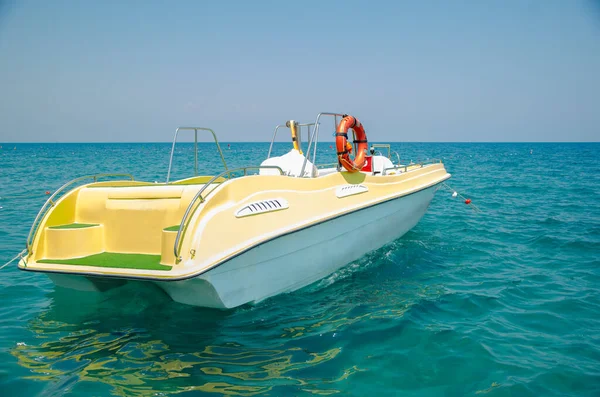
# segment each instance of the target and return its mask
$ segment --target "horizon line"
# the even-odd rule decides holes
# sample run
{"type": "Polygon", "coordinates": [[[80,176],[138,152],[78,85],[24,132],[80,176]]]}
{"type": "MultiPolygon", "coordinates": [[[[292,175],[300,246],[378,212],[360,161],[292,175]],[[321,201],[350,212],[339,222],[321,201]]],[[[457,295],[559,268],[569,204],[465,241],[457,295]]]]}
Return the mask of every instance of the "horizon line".
{"type": "MultiPolygon", "coordinates": [[[[375,140],[369,142],[376,143],[388,143],[392,144],[413,143],[448,144],[503,144],[507,143],[518,144],[540,144],[563,143],[572,143],[576,144],[585,143],[589,143],[598,144],[600,141],[381,141],[375,140]]],[[[51,141],[34,141],[30,142],[0,142],[0,146],[5,145],[32,144],[173,144],[173,141],[51,141]]],[[[219,144],[225,144],[238,143],[246,144],[250,143],[259,144],[270,144],[270,141],[219,141],[219,144]]],[[[198,141],[199,144],[213,144],[216,142],[206,141],[198,141]]],[[[177,144],[185,144],[194,143],[193,141],[178,141],[177,144]]],[[[335,141],[321,141],[320,143],[335,143],[335,141]]],[[[288,143],[288,141],[276,141],[273,143],[288,143]]]]}

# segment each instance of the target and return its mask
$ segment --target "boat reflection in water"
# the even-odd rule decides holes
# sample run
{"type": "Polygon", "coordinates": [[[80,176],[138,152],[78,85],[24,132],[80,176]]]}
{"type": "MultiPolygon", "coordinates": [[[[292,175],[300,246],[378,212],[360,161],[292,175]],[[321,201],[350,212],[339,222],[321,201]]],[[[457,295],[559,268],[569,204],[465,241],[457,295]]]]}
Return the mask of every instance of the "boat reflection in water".
{"type": "Polygon", "coordinates": [[[281,296],[258,305],[225,312],[174,303],[162,294],[160,289],[149,290],[146,284],[130,283],[122,288],[97,295],[58,288],[50,294],[51,306],[28,323],[33,338],[17,344],[11,352],[21,366],[31,371],[26,378],[44,382],[41,395],[63,394],[67,392],[127,396],[168,395],[193,391],[226,395],[250,396],[262,394],[279,395],[309,394],[324,395],[342,393],[351,385],[343,380],[357,378],[361,372],[374,369],[356,367],[357,358],[346,331],[350,327],[390,326],[400,321],[407,310],[425,297],[431,299],[441,293],[441,289],[423,288],[414,281],[391,278],[387,281],[394,286],[377,283],[366,289],[357,287],[370,272],[358,271],[386,261],[386,252],[396,251],[399,247],[384,247],[317,284],[309,287],[297,294],[281,296]],[[323,288],[335,280],[335,285],[323,288]]]}

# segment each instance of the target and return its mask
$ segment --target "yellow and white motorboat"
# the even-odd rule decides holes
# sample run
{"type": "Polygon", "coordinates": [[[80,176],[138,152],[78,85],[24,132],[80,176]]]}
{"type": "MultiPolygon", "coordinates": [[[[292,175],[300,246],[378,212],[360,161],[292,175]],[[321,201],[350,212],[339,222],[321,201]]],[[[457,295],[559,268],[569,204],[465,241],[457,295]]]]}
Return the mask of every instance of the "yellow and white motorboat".
{"type": "Polygon", "coordinates": [[[351,116],[335,113],[320,113],[314,123],[302,124],[292,121],[276,128],[271,147],[278,130],[286,126],[291,130],[294,148],[283,156],[271,157],[271,150],[262,165],[228,170],[216,137],[210,129],[195,127],[178,128],[175,135],[166,183],[142,182],[121,174],[121,180],[99,181],[106,174],[80,178],[68,183],[54,193],[41,209],[33,224],[27,240],[27,251],[18,263],[21,270],[45,273],[59,286],[82,290],[102,291],[120,286],[132,280],[154,283],[176,301],[186,304],[224,309],[262,300],[281,293],[293,291],[329,275],[350,262],[398,238],[414,227],[423,215],[440,184],[450,177],[440,160],[404,165],[392,162],[390,145],[368,145],[365,133],[359,121],[351,116]],[[226,170],[215,176],[197,176],[197,146],[194,177],[170,182],[171,165],[178,132],[185,129],[193,129],[196,139],[199,131],[211,131],[226,170]],[[326,117],[332,117],[337,127],[336,137],[337,159],[327,168],[315,166],[320,123],[326,117]],[[307,155],[302,152],[301,133],[308,129],[307,155]],[[351,129],[354,135],[354,145],[348,142],[348,133],[351,129]],[[387,157],[375,151],[387,148],[387,157]],[[357,154],[354,160],[349,157],[352,151],[357,154]]]}

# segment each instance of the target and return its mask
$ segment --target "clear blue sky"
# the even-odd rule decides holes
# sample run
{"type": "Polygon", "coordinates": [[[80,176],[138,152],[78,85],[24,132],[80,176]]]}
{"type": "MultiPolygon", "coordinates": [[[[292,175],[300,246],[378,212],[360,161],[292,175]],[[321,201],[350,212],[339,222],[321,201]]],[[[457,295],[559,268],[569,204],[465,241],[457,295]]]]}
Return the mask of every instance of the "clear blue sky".
{"type": "Polygon", "coordinates": [[[321,111],[349,112],[363,120],[371,140],[380,141],[600,141],[600,4],[597,0],[401,1],[238,1],[26,1],[0,0],[0,142],[111,141],[168,141],[178,125],[212,126],[224,141],[269,141],[274,126],[288,119],[310,121],[321,111]]]}

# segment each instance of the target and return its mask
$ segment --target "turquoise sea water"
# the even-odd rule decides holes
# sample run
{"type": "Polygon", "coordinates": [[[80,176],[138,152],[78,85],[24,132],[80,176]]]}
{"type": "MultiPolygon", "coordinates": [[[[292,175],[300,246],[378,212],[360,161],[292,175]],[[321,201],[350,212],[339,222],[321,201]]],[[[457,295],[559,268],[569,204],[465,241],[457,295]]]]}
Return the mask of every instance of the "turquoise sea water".
{"type": "MultiPolygon", "coordinates": [[[[0,394],[4,396],[77,396],[100,395],[138,396],[253,395],[284,396],[340,395],[363,396],[600,396],[600,144],[409,144],[393,144],[404,161],[440,157],[453,177],[448,183],[483,210],[477,214],[448,191],[439,190],[423,220],[407,235],[358,260],[333,275],[299,291],[229,311],[217,311],[177,304],[153,287],[135,283],[100,295],[56,288],[44,275],[18,271],[14,265],[0,272],[0,394]]],[[[138,180],[165,180],[170,144],[2,144],[0,155],[0,265],[22,250],[31,222],[49,192],[76,176],[105,172],[132,172],[138,180]]],[[[231,167],[259,163],[265,155],[269,144],[232,143],[224,152],[231,167]]],[[[178,147],[175,177],[188,176],[192,168],[192,145],[178,147]]],[[[212,145],[202,144],[200,166],[203,171],[220,167],[212,145]]],[[[334,160],[329,143],[320,145],[322,163],[334,160]]],[[[290,145],[278,144],[275,151],[282,154],[290,145]]]]}

